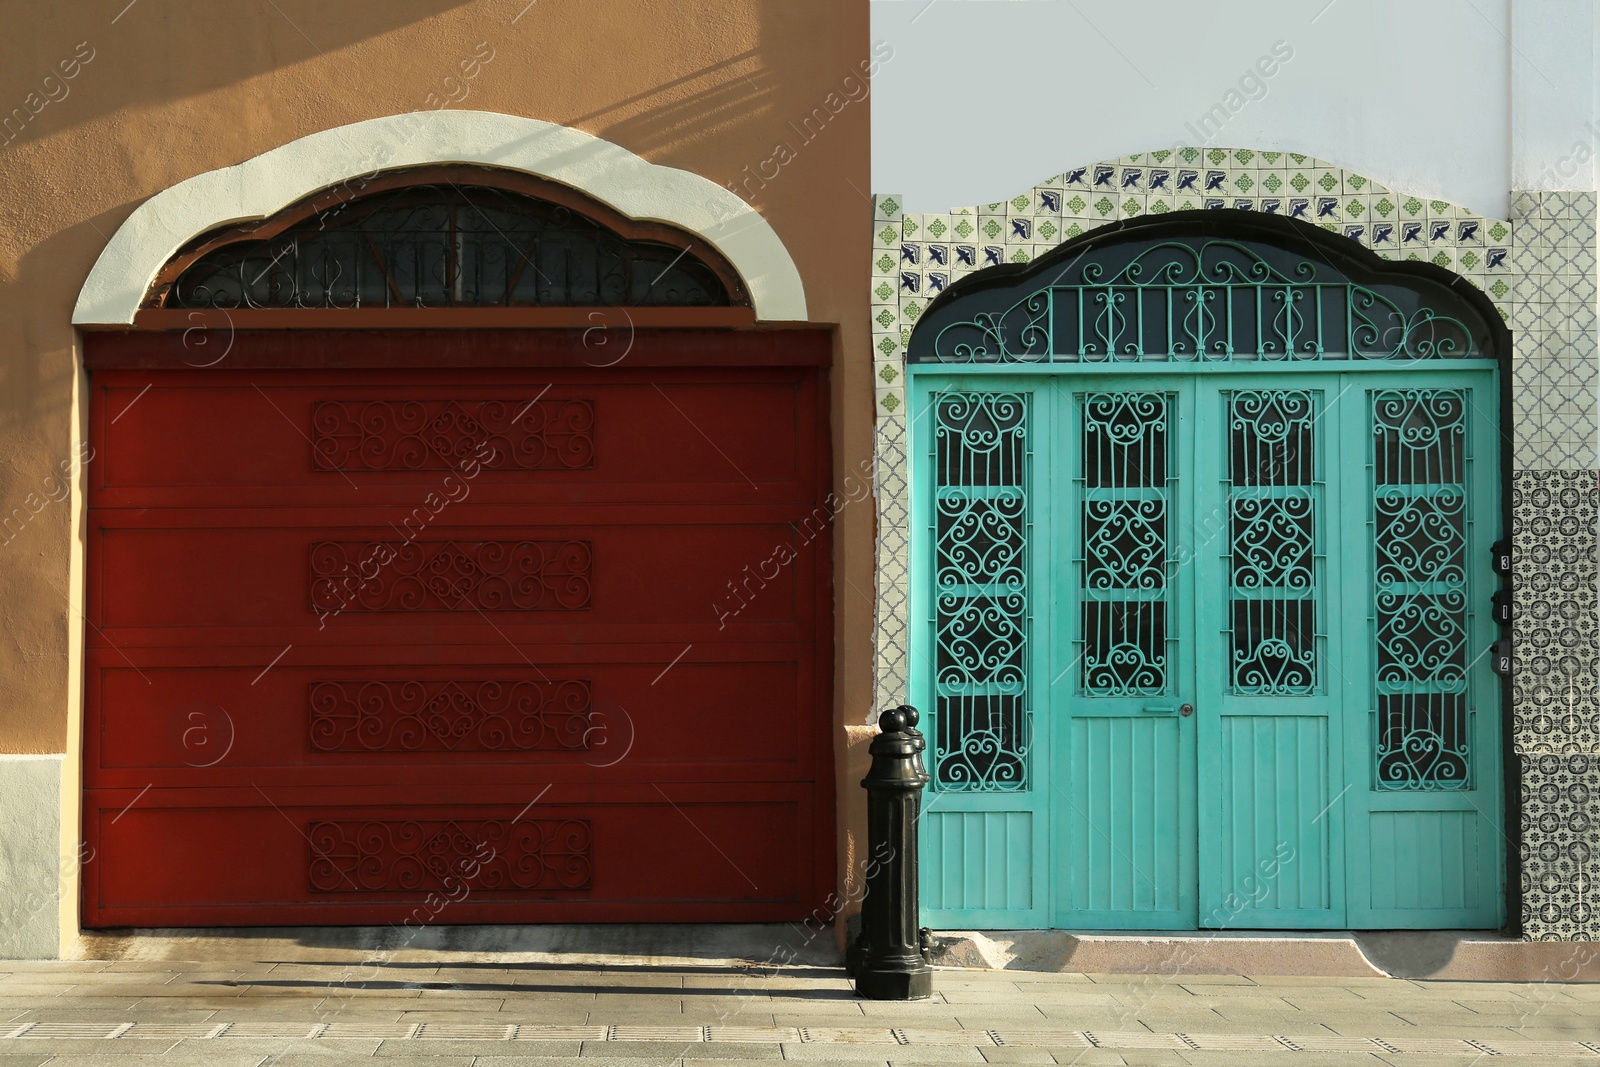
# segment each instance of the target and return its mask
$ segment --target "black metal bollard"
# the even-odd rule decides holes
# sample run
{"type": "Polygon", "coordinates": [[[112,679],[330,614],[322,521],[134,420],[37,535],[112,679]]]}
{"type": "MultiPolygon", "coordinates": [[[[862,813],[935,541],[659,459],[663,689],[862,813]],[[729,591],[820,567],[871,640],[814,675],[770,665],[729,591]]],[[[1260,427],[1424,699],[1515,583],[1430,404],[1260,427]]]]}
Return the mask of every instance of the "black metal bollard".
{"type": "Polygon", "coordinates": [[[922,949],[919,921],[917,826],[921,792],[929,779],[920,756],[927,744],[916,726],[920,715],[915,708],[904,704],[879,716],[880,733],[870,744],[872,764],[861,784],[868,792],[868,865],[861,917],[862,926],[854,961],[855,987],[858,996],[880,1000],[908,1000],[926,998],[932,994],[932,972],[922,949]]]}

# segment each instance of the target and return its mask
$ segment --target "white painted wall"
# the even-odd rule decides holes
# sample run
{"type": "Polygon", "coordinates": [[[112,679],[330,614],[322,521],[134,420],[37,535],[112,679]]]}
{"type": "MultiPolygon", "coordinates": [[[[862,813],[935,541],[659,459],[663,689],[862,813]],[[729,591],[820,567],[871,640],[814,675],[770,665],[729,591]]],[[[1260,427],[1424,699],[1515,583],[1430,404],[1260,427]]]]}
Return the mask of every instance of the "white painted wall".
{"type": "Polygon", "coordinates": [[[1512,188],[1595,188],[1595,166],[1554,168],[1579,145],[1600,148],[1600,123],[1596,123],[1596,0],[890,0],[872,0],[873,34],[895,50],[874,80],[873,190],[903,194],[908,211],[942,211],[954,206],[998,201],[1070,166],[1181,143],[1303,152],[1367,175],[1391,187],[1456,202],[1488,216],[1506,218],[1512,188]],[[1232,89],[1240,103],[1222,128],[1197,131],[1197,120],[1232,89]],[[1279,41],[1294,54],[1268,78],[1252,79],[1253,68],[1279,41]],[[1513,56],[1522,103],[1515,111],[1522,133],[1513,142],[1513,56]]]}

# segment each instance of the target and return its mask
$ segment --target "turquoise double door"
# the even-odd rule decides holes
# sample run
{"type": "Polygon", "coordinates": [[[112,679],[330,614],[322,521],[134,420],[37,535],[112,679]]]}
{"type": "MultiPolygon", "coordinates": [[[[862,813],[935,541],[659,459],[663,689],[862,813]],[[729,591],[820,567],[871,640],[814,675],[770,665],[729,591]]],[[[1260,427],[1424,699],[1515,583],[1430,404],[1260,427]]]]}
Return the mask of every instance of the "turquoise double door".
{"type": "Polygon", "coordinates": [[[907,416],[912,458],[911,701],[926,712],[931,781],[921,825],[923,922],[949,928],[1205,929],[1210,928],[1495,928],[1505,921],[1499,679],[1492,673],[1492,549],[1501,520],[1496,373],[1481,363],[1438,361],[1421,369],[1323,364],[1268,373],[1240,367],[1010,373],[990,367],[914,373],[907,416]]]}

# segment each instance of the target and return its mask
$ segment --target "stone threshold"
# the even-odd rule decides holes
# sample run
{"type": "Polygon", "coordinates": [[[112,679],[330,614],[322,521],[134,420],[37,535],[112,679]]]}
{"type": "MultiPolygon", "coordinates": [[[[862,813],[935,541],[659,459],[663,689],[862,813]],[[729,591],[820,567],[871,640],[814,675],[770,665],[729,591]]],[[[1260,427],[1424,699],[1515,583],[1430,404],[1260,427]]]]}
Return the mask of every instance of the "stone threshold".
{"type": "Polygon", "coordinates": [[[1363,931],[1359,932],[1215,931],[1189,934],[1051,931],[941,931],[934,934],[933,962],[941,966],[1024,971],[1171,975],[1244,975],[1268,977],[1394,978],[1505,982],[1600,982],[1600,942],[1525,941],[1479,931],[1363,931]]]}

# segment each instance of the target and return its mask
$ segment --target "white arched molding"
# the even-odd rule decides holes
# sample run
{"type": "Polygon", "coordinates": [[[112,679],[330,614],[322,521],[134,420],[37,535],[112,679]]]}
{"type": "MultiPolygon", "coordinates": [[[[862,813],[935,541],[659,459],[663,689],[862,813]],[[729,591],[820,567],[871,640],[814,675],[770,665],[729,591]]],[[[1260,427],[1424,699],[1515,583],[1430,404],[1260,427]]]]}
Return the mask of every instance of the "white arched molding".
{"type": "Polygon", "coordinates": [[[160,269],[179,249],[198,236],[222,226],[264,218],[319,191],[380,170],[431,164],[477,164],[524,172],[575,188],[632,219],[659,222],[686,230],[713,245],[739,273],[749,291],[758,320],[805,321],[808,312],[801,277],[784,244],[764,218],[731,190],[688,171],[653,164],[613,143],[575,129],[529,118],[489,112],[437,110],[376,118],[308,135],[236,165],[196,175],[149,198],[121,225],[99,257],[81,291],[72,317],[75,325],[129,325],[160,269]]]}

